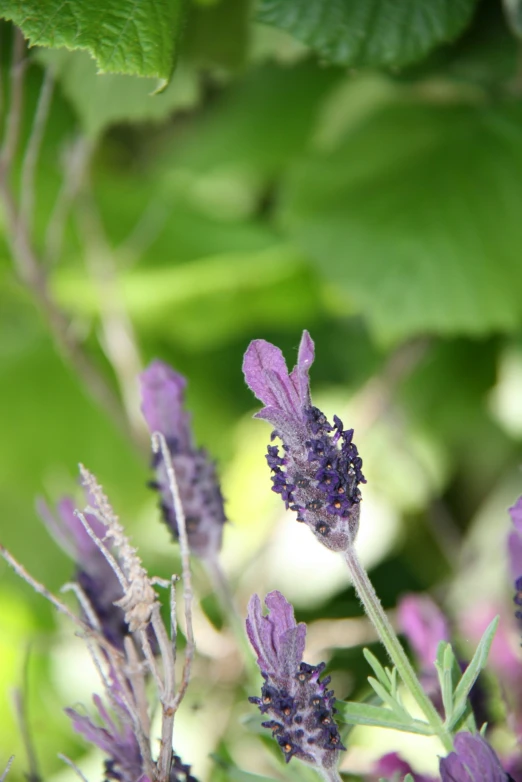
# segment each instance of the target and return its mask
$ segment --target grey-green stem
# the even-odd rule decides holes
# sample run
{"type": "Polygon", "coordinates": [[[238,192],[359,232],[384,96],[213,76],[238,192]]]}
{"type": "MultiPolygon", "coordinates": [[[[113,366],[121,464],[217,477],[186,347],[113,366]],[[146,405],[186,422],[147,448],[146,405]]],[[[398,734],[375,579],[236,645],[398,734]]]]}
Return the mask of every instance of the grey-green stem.
{"type": "Polygon", "coordinates": [[[453,750],[453,743],[451,735],[444,727],[442,719],[429,698],[424,691],[404,650],[384,610],[353,545],[351,545],[344,553],[354,586],[368,616],[375,628],[387,652],[404,684],[422,711],[434,734],[438,736],[447,752],[453,750]]]}

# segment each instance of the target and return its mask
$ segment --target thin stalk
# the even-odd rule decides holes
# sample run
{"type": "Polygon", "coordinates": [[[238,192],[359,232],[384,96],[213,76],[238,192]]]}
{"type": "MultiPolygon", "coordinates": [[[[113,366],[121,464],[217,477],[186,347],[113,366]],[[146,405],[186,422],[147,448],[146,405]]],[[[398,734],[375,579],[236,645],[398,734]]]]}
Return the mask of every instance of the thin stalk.
{"type": "Polygon", "coordinates": [[[240,615],[231,590],[229,582],[217,554],[204,560],[204,563],[213,587],[222,605],[230,627],[234,634],[240,651],[242,655],[246,671],[249,679],[255,681],[259,680],[259,674],[253,653],[248,644],[247,639],[245,625],[240,615]]]}
{"type": "Polygon", "coordinates": [[[397,670],[404,684],[422,711],[433,731],[437,735],[447,751],[451,751],[453,747],[451,734],[444,728],[443,721],[429,698],[424,691],[406,654],[384,610],[353,545],[344,552],[354,586],[367,614],[378,633],[381,640],[397,670]]]}

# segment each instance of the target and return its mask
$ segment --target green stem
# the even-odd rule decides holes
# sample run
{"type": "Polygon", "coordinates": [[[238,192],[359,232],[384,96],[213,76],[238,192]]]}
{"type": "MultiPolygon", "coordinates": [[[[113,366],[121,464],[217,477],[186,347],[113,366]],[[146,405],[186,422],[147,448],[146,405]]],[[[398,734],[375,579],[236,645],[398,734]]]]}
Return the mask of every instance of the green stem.
{"type": "Polygon", "coordinates": [[[437,735],[447,751],[451,751],[454,747],[451,735],[444,727],[442,720],[431,701],[424,691],[406,654],[384,610],[353,545],[344,552],[347,564],[350,571],[354,586],[367,614],[378,633],[381,640],[397,670],[404,684],[424,714],[435,735],[437,735]]]}

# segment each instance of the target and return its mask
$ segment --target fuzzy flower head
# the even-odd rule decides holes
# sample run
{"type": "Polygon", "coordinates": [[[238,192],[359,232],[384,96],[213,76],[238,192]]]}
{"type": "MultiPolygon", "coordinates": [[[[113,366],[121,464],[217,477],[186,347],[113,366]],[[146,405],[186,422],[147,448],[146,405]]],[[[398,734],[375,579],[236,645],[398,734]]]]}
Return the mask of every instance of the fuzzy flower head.
{"type": "Polygon", "coordinates": [[[503,770],[496,754],[489,744],[481,735],[464,732],[460,732],[455,737],[454,743],[455,751],[450,753],[447,757],[440,760],[440,770],[442,782],[508,782],[509,778],[507,773],[503,770]]]}
{"type": "MultiPolygon", "coordinates": [[[[163,434],[168,445],[177,479],[186,520],[188,540],[192,552],[202,558],[214,556],[221,548],[223,526],[226,520],[221,493],[214,465],[204,450],[194,448],[189,415],[184,408],[184,394],[186,380],[163,362],[156,360],[141,375],[142,411],[151,432],[158,431],[163,434]]],[[[154,455],[153,465],[157,479],[150,485],[160,493],[160,504],[165,522],[176,540],[179,536],[176,515],[168,484],[165,466],[161,454],[154,455]]]]}
{"type": "Polygon", "coordinates": [[[358,484],[366,482],[361,470],[362,461],[352,440],[354,430],[344,430],[341,419],[334,415],[332,426],[321,411],[312,405],[309,384],[309,370],[314,360],[314,344],[308,332],[304,330],[299,349],[297,364],[289,374],[282,351],[265,340],[253,340],[245,353],[243,369],[247,384],[256,396],[266,406],[254,416],[268,421],[274,428],[272,438],[277,437],[283,442],[282,451],[276,446],[268,445],[267,462],[272,471],[273,491],[280,494],[286,505],[297,513],[298,521],[304,522],[324,545],[333,551],[344,551],[354,540],[358,529],[361,497],[358,484]]]}
{"type": "MultiPolygon", "coordinates": [[[[76,563],[75,580],[83,591],[106,639],[119,649],[123,648],[124,638],[129,632],[124,613],[115,603],[123,598],[122,587],[115,573],[99,547],[89,535],[80,519],[76,516],[74,500],[70,497],[64,497],[58,502],[55,515],[43,501],[38,501],[38,509],[40,516],[55,539],[76,563]]],[[[91,529],[99,540],[104,542],[108,551],[112,550],[109,544],[105,542],[106,528],[93,514],[86,513],[85,518],[91,529]]]]}
{"type": "Polygon", "coordinates": [[[271,730],[285,756],[287,762],[294,756],[311,765],[325,769],[337,766],[339,751],[344,749],[334,718],[334,692],[326,690],[331,678],[319,679],[325,665],[312,666],[302,661],[306,635],[306,626],[302,623],[296,624],[292,606],[278,590],[267,594],[265,602],[270,614],[263,616],[260,599],[256,594],[250,600],[246,625],[248,637],[257,655],[257,662],[264,680],[261,697],[250,697],[250,701],[258,705],[262,714],[266,714],[270,719],[261,724],[271,730]]]}

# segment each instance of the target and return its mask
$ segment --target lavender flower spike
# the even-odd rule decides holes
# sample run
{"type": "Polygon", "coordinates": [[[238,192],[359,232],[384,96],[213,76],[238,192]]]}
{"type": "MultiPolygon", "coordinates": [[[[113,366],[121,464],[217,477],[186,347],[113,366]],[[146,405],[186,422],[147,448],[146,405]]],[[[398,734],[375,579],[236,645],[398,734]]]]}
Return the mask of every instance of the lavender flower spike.
{"type": "Polygon", "coordinates": [[[248,637],[257,655],[257,662],[264,680],[261,697],[250,697],[250,701],[258,705],[261,713],[270,717],[262,726],[271,729],[288,762],[294,756],[320,770],[336,768],[340,749],[344,750],[334,718],[334,692],[326,690],[331,678],[319,679],[325,665],[312,666],[302,661],[307,627],[302,623],[296,624],[292,607],[278,590],[267,594],[265,603],[270,613],[263,617],[259,596],[255,595],[250,600],[246,625],[248,637]]]}
{"type": "Polygon", "coordinates": [[[451,752],[446,758],[441,758],[439,766],[442,782],[507,782],[510,778],[502,768],[496,754],[487,742],[481,735],[461,732],[454,737],[455,752],[451,752]]]}
{"type": "MultiPolygon", "coordinates": [[[[115,603],[123,597],[123,591],[119,580],[102,552],[91,538],[80,520],[74,513],[75,503],[71,497],[64,497],[57,503],[57,519],[42,499],[36,505],[42,519],[57,541],[76,563],[76,570],[74,578],[85,594],[101,628],[103,634],[107,640],[119,649],[123,649],[124,638],[129,632],[124,613],[115,603]]],[[[86,520],[97,537],[102,541],[107,531],[105,526],[92,514],[85,514],[86,520]]]]}
{"type": "Polygon", "coordinates": [[[334,551],[344,551],[353,543],[358,529],[361,497],[358,484],[366,482],[361,470],[362,461],[352,440],[354,430],[344,430],[341,420],[335,415],[331,426],[322,412],[312,405],[309,386],[309,370],[314,360],[314,344],[308,332],[304,330],[299,348],[297,364],[290,374],[280,349],[263,339],[251,342],[244,356],[243,369],[247,385],[265,406],[255,417],[266,420],[274,426],[272,438],[279,437],[284,445],[282,455],[277,446],[268,446],[267,462],[272,471],[273,491],[280,494],[286,505],[297,513],[297,520],[305,523],[325,546],[334,551]]]}
{"type": "MultiPolygon", "coordinates": [[[[183,507],[185,512],[189,544],[192,552],[202,558],[212,558],[221,548],[223,524],[226,520],[223,504],[223,499],[216,476],[215,467],[204,450],[195,448],[190,427],[190,415],[183,409],[186,380],[163,362],[155,359],[140,376],[142,399],[142,411],[151,432],[158,431],[163,434],[167,442],[176,473],[183,507]]],[[[153,465],[156,472],[156,479],[150,486],[158,490],[161,499],[160,504],[165,522],[177,541],[178,535],[176,515],[161,454],[154,455],[153,465]]]]}

